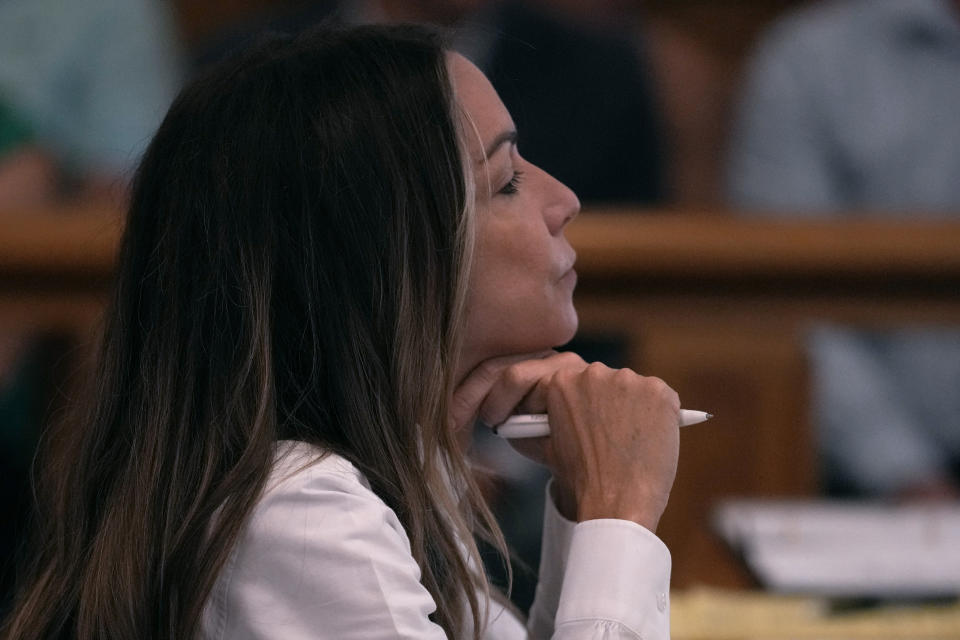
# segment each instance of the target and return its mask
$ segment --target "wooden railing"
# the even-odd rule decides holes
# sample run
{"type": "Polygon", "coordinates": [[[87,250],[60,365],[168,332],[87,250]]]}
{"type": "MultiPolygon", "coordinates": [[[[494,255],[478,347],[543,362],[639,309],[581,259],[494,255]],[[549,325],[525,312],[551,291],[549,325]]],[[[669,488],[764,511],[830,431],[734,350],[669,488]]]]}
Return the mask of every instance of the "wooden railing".
{"type": "MultiPolygon", "coordinates": [[[[685,405],[717,414],[711,423],[682,431],[680,467],[671,500],[659,531],[674,553],[674,586],[704,583],[729,586],[750,584],[748,576],[709,530],[710,509],[725,496],[804,496],[817,492],[816,460],[808,413],[808,383],[803,341],[808,328],[825,321],[881,328],[925,324],[960,326],[960,223],[934,222],[901,223],[867,219],[839,222],[762,222],[712,214],[629,211],[587,211],[569,227],[568,237],[578,252],[579,284],[576,296],[583,336],[605,336],[621,346],[624,361],[642,373],[661,376],[679,391],[685,405]]],[[[120,230],[119,215],[105,207],[88,207],[0,216],[0,328],[67,331],[84,341],[100,312],[110,282],[120,230]]]]}
{"type": "Polygon", "coordinates": [[[120,212],[114,207],[97,203],[78,206],[68,205],[40,211],[0,212],[0,331],[52,331],[72,333],[81,338],[89,333],[99,316],[111,282],[122,224],[120,212]]]}

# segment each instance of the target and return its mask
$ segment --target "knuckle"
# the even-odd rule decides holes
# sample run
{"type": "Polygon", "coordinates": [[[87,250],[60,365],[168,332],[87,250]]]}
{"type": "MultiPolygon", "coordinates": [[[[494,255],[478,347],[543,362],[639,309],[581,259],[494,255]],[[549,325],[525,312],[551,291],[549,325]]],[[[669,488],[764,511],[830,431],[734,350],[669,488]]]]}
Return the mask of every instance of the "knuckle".
{"type": "Polygon", "coordinates": [[[595,380],[604,378],[609,370],[602,362],[593,362],[588,364],[585,370],[584,370],[588,378],[595,380]]]}
{"type": "Polygon", "coordinates": [[[621,390],[626,391],[634,388],[639,377],[636,373],[629,369],[625,368],[621,368],[614,371],[612,375],[612,381],[615,387],[621,390]]]}
{"type": "Polygon", "coordinates": [[[567,366],[585,365],[586,363],[576,352],[562,352],[557,357],[561,359],[561,363],[567,366]]]}
{"type": "Polygon", "coordinates": [[[520,363],[509,366],[503,373],[503,377],[506,383],[512,386],[515,386],[523,384],[527,378],[524,368],[520,363]]]}

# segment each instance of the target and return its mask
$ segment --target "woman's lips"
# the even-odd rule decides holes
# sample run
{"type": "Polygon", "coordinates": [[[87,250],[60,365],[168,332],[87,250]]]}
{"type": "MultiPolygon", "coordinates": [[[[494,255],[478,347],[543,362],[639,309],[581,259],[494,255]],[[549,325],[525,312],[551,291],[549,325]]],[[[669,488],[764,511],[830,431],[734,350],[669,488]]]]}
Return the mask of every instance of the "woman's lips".
{"type": "Polygon", "coordinates": [[[559,280],[564,280],[570,277],[571,273],[575,279],[576,275],[576,272],[574,268],[577,259],[576,253],[573,253],[569,260],[565,264],[565,268],[563,268],[558,272],[561,273],[559,280]]]}
{"type": "Polygon", "coordinates": [[[577,271],[572,267],[567,270],[565,274],[561,277],[560,282],[565,283],[575,284],[577,280],[577,271]]]}

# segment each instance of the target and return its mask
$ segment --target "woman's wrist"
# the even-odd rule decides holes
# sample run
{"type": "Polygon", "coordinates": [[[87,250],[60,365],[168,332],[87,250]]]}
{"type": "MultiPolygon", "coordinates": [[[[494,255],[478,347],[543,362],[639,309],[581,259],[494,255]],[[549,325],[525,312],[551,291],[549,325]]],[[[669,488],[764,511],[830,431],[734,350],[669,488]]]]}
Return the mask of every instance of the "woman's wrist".
{"type": "Polygon", "coordinates": [[[577,503],[575,495],[567,483],[555,476],[551,483],[551,498],[555,507],[561,516],[570,521],[578,522],[577,513],[577,503]]]}
{"type": "Polygon", "coordinates": [[[582,522],[595,519],[616,519],[632,521],[655,533],[662,513],[662,509],[653,508],[648,505],[644,505],[642,500],[633,500],[625,505],[620,502],[616,504],[610,504],[609,500],[593,499],[586,495],[578,499],[577,495],[570,485],[561,479],[555,476],[551,484],[551,498],[559,514],[565,519],[576,522],[582,522]]]}
{"type": "Polygon", "coordinates": [[[660,513],[655,513],[649,509],[621,507],[608,507],[601,505],[595,505],[585,500],[583,507],[578,510],[577,521],[582,522],[597,519],[615,519],[631,521],[642,526],[655,534],[659,523],[660,513]]]}

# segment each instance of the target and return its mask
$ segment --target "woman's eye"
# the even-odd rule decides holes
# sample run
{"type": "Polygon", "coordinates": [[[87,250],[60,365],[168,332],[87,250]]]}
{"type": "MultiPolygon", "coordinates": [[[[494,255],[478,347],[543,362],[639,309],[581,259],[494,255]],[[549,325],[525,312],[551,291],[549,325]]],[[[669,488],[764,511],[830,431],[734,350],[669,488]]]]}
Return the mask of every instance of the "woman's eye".
{"type": "Polygon", "coordinates": [[[522,180],[523,172],[519,171],[515,171],[510,179],[499,192],[500,194],[509,195],[517,194],[519,185],[522,180]]]}

